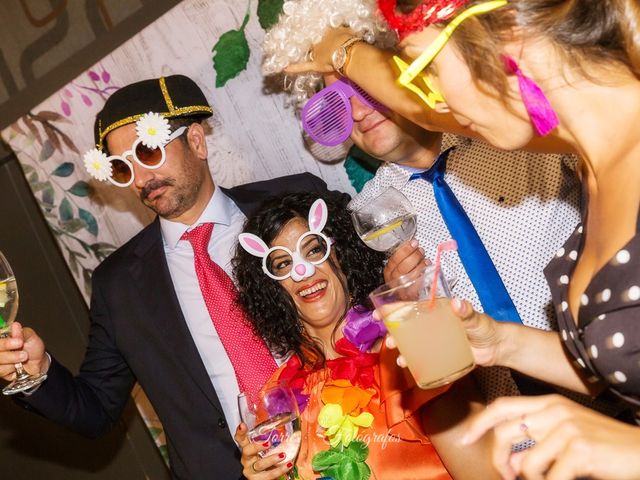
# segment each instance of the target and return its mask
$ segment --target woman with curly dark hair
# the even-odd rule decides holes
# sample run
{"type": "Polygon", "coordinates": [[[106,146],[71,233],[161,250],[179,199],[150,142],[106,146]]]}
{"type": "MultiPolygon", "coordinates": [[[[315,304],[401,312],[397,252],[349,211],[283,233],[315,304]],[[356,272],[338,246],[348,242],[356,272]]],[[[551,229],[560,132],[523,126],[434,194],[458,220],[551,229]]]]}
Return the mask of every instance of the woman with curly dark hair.
{"type": "MultiPolygon", "coordinates": [[[[249,314],[256,334],[264,338],[274,353],[281,356],[290,355],[270,381],[287,381],[300,405],[302,441],[296,464],[296,478],[313,479],[319,475],[336,479],[349,478],[408,479],[447,479],[451,477],[423,428],[427,402],[448,389],[422,390],[395,365],[395,356],[381,346],[386,329],[371,314],[368,293],[383,282],[383,255],[367,248],[355,234],[347,208],[348,197],[338,194],[319,199],[315,194],[292,194],[269,201],[247,221],[233,264],[239,292],[239,301],[249,314]]],[[[277,449],[262,459],[258,454],[273,446],[249,443],[245,424],[241,424],[235,436],[243,452],[244,475],[251,480],[275,479],[293,467],[293,459],[277,449]]],[[[484,472],[488,462],[468,462],[468,478],[493,478],[491,471],[484,472]],[[481,470],[481,477],[472,477],[481,470]]],[[[457,446],[439,451],[447,465],[447,455],[459,454],[457,446]]],[[[451,411],[437,411],[448,418],[451,411]]]]}
{"type": "MultiPolygon", "coordinates": [[[[275,354],[283,357],[291,352],[299,356],[303,363],[311,366],[324,360],[325,353],[316,341],[324,339],[317,335],[309,335],[303,326],[304,315],[296,304],[308,305],[311,298],[298,295],[292,297],[279,281],[268,281],[264,275],[256,275],[262,268],[262,260],[239,246],[233,263],[235,277],[239,285],[239,301],[253,320],[255,333],[264,339],[275,354]]],[[[339,282],[336,292],[332,292],[332,298],[339,298],[334,304],[342,307],[342,311],[335,311],[343,319],[349,307],[357,306],[370,307],[368,293],[383,282],[383,254],[367,248],[361,243],[352,225],[349,215],[344,213],[348,199],[337,193],[333,200],[327,199],[328,217],[331,221],[324,227],[324,232],[333,242],[331,249],[336,253],[327,258],[327,263],[339,282]],[[348,299],[343,306],[342,297],[348,299]]],[[[250,218],[243,232],[255,234],[267,244],[271,244],[289,222],[295,218],[304,223],[312,203],[318,198],[315,194],[293,194],[265,203],[260,213],[250,218]]],[[[332,336],[339,327],[339,321],[329,332],[332,336]]],[[[323,347],[332,350],[332,340],[323,347]]]]}

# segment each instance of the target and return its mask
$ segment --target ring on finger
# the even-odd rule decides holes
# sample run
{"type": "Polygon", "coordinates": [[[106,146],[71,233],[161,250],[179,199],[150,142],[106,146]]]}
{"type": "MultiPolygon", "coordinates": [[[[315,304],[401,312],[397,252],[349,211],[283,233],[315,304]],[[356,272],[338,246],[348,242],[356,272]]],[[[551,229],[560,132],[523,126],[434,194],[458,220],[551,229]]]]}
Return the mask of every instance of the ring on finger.
{"type": "Polygon", "coordinates": [[[531,441],[535,441],[531,435],[529,431],[529,427],[526,421],[525,416],[526,415],[522,415],[520,422],[519,428],[520,430],[526,438],[527,440],[531,441]]]}

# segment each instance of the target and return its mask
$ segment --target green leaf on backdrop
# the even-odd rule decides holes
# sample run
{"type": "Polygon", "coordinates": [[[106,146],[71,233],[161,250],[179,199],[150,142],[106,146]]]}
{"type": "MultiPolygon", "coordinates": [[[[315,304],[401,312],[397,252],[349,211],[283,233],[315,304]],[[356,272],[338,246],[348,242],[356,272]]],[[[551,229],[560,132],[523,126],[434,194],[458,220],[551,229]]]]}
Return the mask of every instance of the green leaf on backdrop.
{"type": "Polygon", "coordinates": [[[42,190],[47,187],[50,183],[49,181],[39,182],[37,181],[29,184],[33,193],[36,193],[42,190]]]}
{"type": "Polygon", "coordinates": [[[82,181],[77,181],[68,191],[74,195],[81,197],[86,197],[93,192],[93,188],[86,182],[82,181]]]}
{"type": "Polygon", "coordinates": [[[25,176],[32,174],[35,170],[34,167],[31,166],[27,164],[22,164],[21,162],[21,166],[25,176]]]}
{"type": "Polygon", "coordinates": [[[158,447],[163,458],[168,465],[169,461],[168,449],[167,445],[162,445],[158,447]]]}
{"type": "Polygon", "coordinates": [[[68,257],[69,261],[69,266],[71,270],[74,275],[78,275],[79,271],[79,267],[78,262],[75,256],[70,252],[68,257]]]}
{"type": "Polygon", "coordinates": [[[93,251],[108,251],[110,252],[115,251],[116,247],[115,245],[105,242],[99,242],[95,243],[90,246],[93,251]]]}
{"type": "Polygon", "coordinates": [[[40,152],[39,159],[41,162],[46,160],[50,158],[53,154],[55,150],[53,145],[51,141],[48,139],[43,142],[42,148],[40,152]]]}
{"type": "Polygon", "coordinates": [[[260,25],[265,30],[267,30],[277,23],[279,15],[282,11],[284,0],[259,0],[257,10],[260,25]]]}
{"type": "Polygon", "coordinates": [[[74,172],[75,164],[74,164],[70,162],[66,162],[61,164],[60,164],[51,174],[55,176],[63,177],[67,177],[73,173],[74,172]]]}
{"type": "Polygon", "coordinates": [[[249,15],[247,14],[239,30],[233,30],[226,32],[222,35],[212,49],[214,55],[212,59],[214,63],[214,68],[216,72],[216,88],[222,87],[231,79],[236,77],[246,68],[250,55],[250,49],[244,31],[244,29],[249,19],[249,15]]]}
{"type": "Polygon", "coordinates": [[[91,296],[91,277],[92,271],[88,269],[84,268],[83,269],[84,290],[87,296],[91,296]]]}
{"type": "Polygon", "coordinates": [[[70,220],[65,222],[61,222],[61,227],[65,233],[75,233],[82,229],[84,229],[86,226],[85,222],[78,218],[73,218],[70,220]]]}
{"type": "Polygon", "coordinates": [[[93,214],[86,210],[79,208],[79,217],[86,223],[87,229],[92,235],[97,236],[98,234],[98,224],[93,214]]]}
{"type": "Polygon", "coordinates": [[[70,221],[73,217],[73,210],[72,206],[70,202],[67,198],[63,198],[62,202],[60,204],[59,211],[59,215],[61,222],[66,222],[70,221]]]}
{"type": "Polygon", "coordinates": [[[42,193],[42,200],[45,205],[45,208],[52,208],[54,205],[55,193],[52,185],[47,181],[42,193]]]}
{"type": "Polygon", "coordinates": [[[98,242],[89,246],[94,253],[97,259],[101,261],[114,251],[116,250],[116,246],[105,242],[98,242]]]}

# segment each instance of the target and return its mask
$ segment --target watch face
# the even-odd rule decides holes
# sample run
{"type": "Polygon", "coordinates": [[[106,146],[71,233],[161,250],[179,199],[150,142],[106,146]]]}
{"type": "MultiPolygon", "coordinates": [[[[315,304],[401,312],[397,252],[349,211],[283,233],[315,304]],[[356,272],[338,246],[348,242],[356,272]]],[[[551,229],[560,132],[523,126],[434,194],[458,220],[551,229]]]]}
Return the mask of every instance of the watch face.
{"type": "Polygon", "coordinates": [[[346,60],[346,50],[344,47],[340,47],[334,51],[332,55],[332,62],[334,69],[338,70],[343,67],[346,60]]]}

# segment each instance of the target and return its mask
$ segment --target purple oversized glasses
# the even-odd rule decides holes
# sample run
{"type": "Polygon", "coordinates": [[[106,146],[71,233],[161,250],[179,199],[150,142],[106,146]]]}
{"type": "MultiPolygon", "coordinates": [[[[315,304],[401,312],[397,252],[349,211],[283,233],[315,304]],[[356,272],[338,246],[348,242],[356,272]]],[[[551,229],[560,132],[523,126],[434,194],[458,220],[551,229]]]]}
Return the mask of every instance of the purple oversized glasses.
{"type": "Polygon", "coordinates": [[[350,136],[353,126],[352,110],[350,98],[355,95],[361,102],[369,107],[379,111],[384,111],[388,110],[385,106],[379,103],[359,86],[350,80],[342,78],[315,94],[304,106],[301,116],[304,130],[313,140],[322,145],[333,147],[343,142],[350,136]]]}

